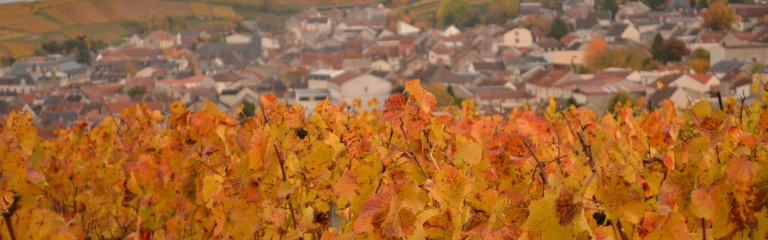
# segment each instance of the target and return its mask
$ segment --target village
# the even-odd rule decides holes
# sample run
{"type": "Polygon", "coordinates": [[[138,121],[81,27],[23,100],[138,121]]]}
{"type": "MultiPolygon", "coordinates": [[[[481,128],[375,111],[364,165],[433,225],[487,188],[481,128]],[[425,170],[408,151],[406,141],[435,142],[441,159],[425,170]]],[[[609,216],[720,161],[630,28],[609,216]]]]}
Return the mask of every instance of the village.
{"type": "Polygon", "coordinates": [[[750,102],[753,85],[762,84],[768,75],[768,26],[768,4],[712,4],[707,8],[695,10],[685,1],[664,10],[653,10],[641,2],[626,2],[615,12],[594,10],[591,0],[568,0],[557,10],[544,8],[541,3],[521,3],[518,17],[509,19],[503,24],[479,24],[469,27],[428,28],[386,17],[394,10],[381,4],[365,4],[341,10],[306,9],[286,20],[281,31],[264,31],[253,21],[244,21],[241,28],[219,32],[158,30],[134,34],[121,43],[89,54],[50,54],[22,59],[0,69],[0,114],[4,116],[13,111],[31,112],[35,122],[48,134],[81,121],[94,124],[135,104],[144,103],[154,110],[167,111],[170,103],[180,99],[191,109],[201,109],[206,102],[212,102],[224,111],[245,116],[253,115],[262,94],[273,93],[282,103],[303,105],[310,112],[320,102],[351,104],[357,98],[362,102],[359,110],[380,108],[390,94],[403,91],[403,82],[414,78],[436,96],[440,106],[457,105],[463,100],[473,99],[481,113],[504,114],[517,107],[542,108],[555,98],[559,103],[588,107],[604,113],[610,110],[617,101],[628,99],[651,108],[659,107],[664,99],[669,99],[679,107],[685,107],[698,99],[716,103],[730,96],[750,102]],[[734,14],[735,21],[726,26],[706,18],[707,11],[725,11],[734,14]],[[374,98],[379,104],[368,105],[374,98]]]}

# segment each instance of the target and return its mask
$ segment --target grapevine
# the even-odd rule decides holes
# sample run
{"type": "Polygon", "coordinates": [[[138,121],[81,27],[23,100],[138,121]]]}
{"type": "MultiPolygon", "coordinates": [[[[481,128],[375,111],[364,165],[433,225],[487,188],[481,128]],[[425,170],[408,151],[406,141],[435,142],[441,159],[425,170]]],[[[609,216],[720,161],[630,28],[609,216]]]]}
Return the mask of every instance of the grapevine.
{"type": "Polygon", "coordinates": [[[768,237],[768,100],[765,96],[748,105],[731,98],[719,109],[702,100],[680,108],[667,101],[657,110],[627,107],[602,116],[587,108],[558,108],[554,101],[538,112],[517,108],[505,116],[479,114],[470,100],[457,107],[437,108],[435,97],[414,80],[405,83],[406,94],[396,92],[379,108],[364,112],[357,100],[353,109],[341,104],[319,103],[310,114],[299,105],[284,105],[273,94],[262,95],[256,115],[239,122],[238,117],[219,111],[213,102],[198,111],[189,111],[181,101],[170,105],[168,116],[140,104],[91,126],[83,122],[57,132],[57,138],[40,139],[28,113],[12,112],[0,127],[0,207],[3,213],[2,239],[376,239],[380,238],[439,239],[763,239],[768,237]]]}

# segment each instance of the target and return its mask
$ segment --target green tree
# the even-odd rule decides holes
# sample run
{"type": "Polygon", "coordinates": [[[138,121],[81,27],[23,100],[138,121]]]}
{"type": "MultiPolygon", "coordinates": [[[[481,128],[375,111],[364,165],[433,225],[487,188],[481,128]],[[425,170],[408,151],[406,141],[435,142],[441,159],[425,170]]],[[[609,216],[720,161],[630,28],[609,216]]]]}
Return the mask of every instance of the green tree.
{"type": "Polygon", "coordinates": [[[256,111],[256,107],[255,104],[247,100],[242,101],[243,107],[241,115],[239,116],[241,120],[245,119],[245,118],[254,116],[256,111]]]}
{"type": "Polygon", "coordinates": [[[136,86],[138,87],[134,87],[128,90],[127,94],[131,97],[135,97],[144,95],[145,93],[146,95],[146,90],[144,87],[136,86]]]}
{"type": "Polygon", "coordinates": [[[562,39],[561,38],[569,33],[569,30],[564,20],[562,20],[559,16],[554,19],[550,31],[548,34],[549,37],[552,37],[558,40],[562,39]]]}
{"type": "Polygon", "coordinates": [[[91,61],[91,55],[90,48],[89,48],[86,36],[82,35],[83,36],[78,36],[75,41],[77,50],[76,53],[76,60],[78,63],[90,65],[91,61]]]}
{"type": "Polygon", "coordinates": [[[710,59],[710,53],[708,50],[701,48],[697,48],[693,51],[692,56],[695,58],[703,59],[708,60],[710,59]]]}
{"type": "Polygon", "coordinates": [[[603,0],[599,1],[595,1],[597,2],[601,2],[601,5],[599,9],[604,10],[606,10],[610,11],[611,14],[611,18],[614,19],[617,12],[618,12],[619,8],[617,3],[616,0],[603,0]]]}
{"type": "Polygon", "coordinates": [[[655,36],[650,49],[653,59],[658,61],[665,62],[666,56],[664,44],[664,40],[661,34],[657,33],[655,36]]]}

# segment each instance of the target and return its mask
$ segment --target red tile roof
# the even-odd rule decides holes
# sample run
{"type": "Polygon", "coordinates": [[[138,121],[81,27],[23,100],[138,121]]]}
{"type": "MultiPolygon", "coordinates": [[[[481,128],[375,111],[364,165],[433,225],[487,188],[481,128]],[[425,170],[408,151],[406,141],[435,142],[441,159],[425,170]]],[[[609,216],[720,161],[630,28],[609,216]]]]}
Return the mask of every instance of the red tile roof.
{"type": "Polygon", "coordinates": [[[199,82],[206,76],[203,74],[198,74],[196,75],[182,79],[168,79],[157,81],[160,83],[162,83],[170,85],[176,85],[187,84],[199,82]]]}
{"type": "Polygon", "coordinates": [[[343,73],[330,79],[329,81],[338,85],[341,85],[363,74],[357,72],[351,71],[347,71],[343,73]]]}
{"type": "Polygon", "coordinates": [[[705,43],[712,43],[719,42],[726,36],[727,32],[721,31],[713,31],[711,32],[704,32],[700,34],[697,40],[698,42],[705,43]]]}
{"type": "Polygon", "coordinates": [[[713,76],[712,74],[702,73],[689,73],[688,76],[694,79],[702,84],[706,84],[709,80],[713,78],[713,76]]]}
{"type": "Polygon", "coordinates": [[[481,90],[474,93],[477,98],[482,100],[491,99],[530,99],[534,97],[534,96],[524,91],[519,91],[508,89],[504,89],[500,90],[481,90]]]}
{"type": "Polygon", "coordinates": [[[564,77],[568,72],[568,70],[562,69],[553,69],[549,70],[543,69],[537,72],[532,76],[524,80],[535,85],[544,86],[552,86],[564,77]]]}

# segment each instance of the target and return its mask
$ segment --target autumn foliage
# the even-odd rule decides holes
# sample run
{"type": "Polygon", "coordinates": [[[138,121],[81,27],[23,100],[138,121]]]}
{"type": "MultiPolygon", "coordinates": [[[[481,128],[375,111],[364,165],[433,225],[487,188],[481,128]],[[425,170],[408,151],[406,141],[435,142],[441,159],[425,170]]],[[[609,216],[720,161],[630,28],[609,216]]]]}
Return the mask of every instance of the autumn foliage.
{"type": "Polygon", "coordinates": [[[667,100],[659,110],[649,111],[643,107],[618,109],[614,115],[599,116],[587,108],[556,109],[554,102],[537,114],[519,108],[504,116],[478,114],[471,102],[437,113],[435,96],[422,89],[418,81],[409,81],[404,94],[393,94],[384,104],[384,110],[354,112],[360,104],[319,104],[309,117],[300,106],[286,106],[270,95],[263,95],[256,116],[240,122],[210,104],[198,111],[188,111],[181,102],[172,105],[167,116],[141,105],[125,110],[119,118],[108,118],[92,128],[82,123],[61,131],[52,139],[40,139],[27,113],[12,113],[0,128],[2,210],[8,226],[0,227],[3,239],[9,239],[11,228],[16,239],[274,239],[318,238],[499,239],[721,239],[765,239],[768,232],[768,113],[765,98],[746,106],[734,100],[725,101],[721,111],[703,100],[686,109],[677,109],[667,100]]]}

